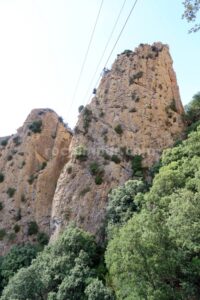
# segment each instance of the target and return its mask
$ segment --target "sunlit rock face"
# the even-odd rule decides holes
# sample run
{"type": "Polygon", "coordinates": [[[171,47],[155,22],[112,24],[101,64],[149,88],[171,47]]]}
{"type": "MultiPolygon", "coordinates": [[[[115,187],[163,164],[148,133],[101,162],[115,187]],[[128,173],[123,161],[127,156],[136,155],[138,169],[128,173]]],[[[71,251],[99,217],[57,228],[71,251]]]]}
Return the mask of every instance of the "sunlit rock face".
{"type": "Polygon", "coordinates": [[[141,155],[144,174],[159,158],[163,149],[172,146],[176,140],[182,137],[185,126],[182,119],[183,109],[172,61],[168,46],[160,43],[156,43],[152,45],[142,44],[133,51],[126,51],[118,56],[110,71],[106,71],[91,103],[84,108],[81,112],[70,147],[70,159],[64,168],[59,178],[53,201],[51,222],[52,240],[56,238],[61,229],[65,227],[71,220],[86,230],[97,235],[97,239],[101,237],[108,192],[113,188],[124,183],[127,179],[138,176],[137,170],[132,169],[132,160],[135,155],[141,155]]]}
{"type": "Polygon", "coordinates": [[[17,134],[4,138],[0,138],[0,196],[0,255],[4,254],[13,244],[37,240],[37,232],[44,232],[49,236],[50,230],[50,218],[53,198],[58,178],[64,165],[65,165],[69,158],[68,150],[72,135],[61,120],[56,113],[49,109],[35,109],[30,114],[21,128],[19,128],[17,134]],[[33,234],[30,229],[32,223],[32,227],[33,234]]]}

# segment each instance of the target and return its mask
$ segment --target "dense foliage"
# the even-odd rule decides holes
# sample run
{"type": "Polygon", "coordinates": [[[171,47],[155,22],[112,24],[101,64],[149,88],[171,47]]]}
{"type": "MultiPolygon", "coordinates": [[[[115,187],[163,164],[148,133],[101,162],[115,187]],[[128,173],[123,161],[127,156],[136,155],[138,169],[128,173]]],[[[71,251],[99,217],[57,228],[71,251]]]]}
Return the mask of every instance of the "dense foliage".
{"type": "Polygon", "coordinates": [[[199,299],[200,289],[199,280],[200,282],[200,183],[200,127],[198,127],[196,132],[191,133],[188,139],[178,146],[165,151],[162,158],[162,166],[158,175],[156,175],[150,192],[140,196],[143,207],[140,213],[134,215],[113,238],[109,243],[106,255],[106,261],[109,271],[118,299],[142,299],[160,300],[183,299],[199,299]]]}
{"type": "Polygon", "coordinates": [[[9,252],[3,257],[1,257],[0,262],[0,291],[7,285],[9,280],[17,271],[23,267],[26,267],[30,265],[33,258],[35,258],[37,254],[39,248],[36,246],[29,244],[25,244],[27,245],[19,245],[13,246],[9,252]]]}
{"type": "Polygon", "coordinates": [[[146,188],[143,182],[139,180],[128,180],[124,185],[112,190],[108,196],[109,204],[108,202],[107,211],[107,232],[108,238],[112,238],[111,237],[115,231],[116,231],[123,225],[132,217],[134,213],[139,211],[140,209],[140,204],[137,200],[136,195],[140,193],[145,191],[146,188]]]}
{"type": "Polygon", "coordinates": [[[32,300],[49,299],[53,300],[78,299],[104,299],[110,300],[114,299],[112,294],[109,289],[105,287],[102,281],[98,280],[97,275],[97,268],[99,264],[99,260],[97,256],[98,251],[93,237],[81,230],[70,225],[67,230],[63,233],[55,243],[48,246],[40,253],[28,268],[22,268],[10,279],[9,283],[4,290],[2,295],[1,300],[11,300],[9,299],[22,300],[30,299],[32,300]]]}
{"type": "Polygon", "coordinates": [[[189,124],[194,123],[200,120],[200,92],[198,92],[198,93],[194,95],[192,100],[189,104],[185,106],[186,116],[186,118],[189,123],[189,124]]]}

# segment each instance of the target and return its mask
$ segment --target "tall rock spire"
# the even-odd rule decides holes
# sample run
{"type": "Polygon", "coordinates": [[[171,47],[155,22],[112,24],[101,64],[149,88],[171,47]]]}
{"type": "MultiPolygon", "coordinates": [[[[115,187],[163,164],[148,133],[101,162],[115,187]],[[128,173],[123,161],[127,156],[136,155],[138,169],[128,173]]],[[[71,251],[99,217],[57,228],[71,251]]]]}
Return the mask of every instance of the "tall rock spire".
{"type": "Polygon", "coordinates": [[[141,175],[132,162],[135,158],[142,159],[143,172],[155,162],[159,160],[161,153],[164,149],[173,145],[175,141],[181,137],[185,126],[181,117],[184,112],[180,97],[172,60],[170,55],[168,46],[160,43],[156,43],[152,45],[142,44],[133,52],[128,50],[118,56],[112,67],[112,69],[104,74],[96,94],[91,103],[84,108],[80,114],[70,148],[71,158],[64,168],[59,178],[53,202],[51,223],[52,231],[52,239],[56,237],[60,230],[67,225],[69,221],[74,221],[83,228],[99,236],[105,215],[105,210],[107,203],[107,195],[110,189],[123,183],[130,178],[141,175]]]}

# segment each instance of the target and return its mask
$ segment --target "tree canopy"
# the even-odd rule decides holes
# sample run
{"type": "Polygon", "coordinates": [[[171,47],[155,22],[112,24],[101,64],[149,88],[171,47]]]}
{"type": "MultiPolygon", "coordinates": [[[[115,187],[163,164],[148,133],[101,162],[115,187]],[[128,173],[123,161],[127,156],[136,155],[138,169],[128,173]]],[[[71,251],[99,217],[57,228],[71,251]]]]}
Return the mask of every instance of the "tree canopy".
{"type": "Polygon", "coordinates": [[[196,122],[200,120],[200,92],[198,92],[198,93],[194,95],[192,99],[189,103],[189,104],[185,106],[186,115],[187,119],[190,123],[192,123],[196,122]]]}
{"type": "Polygon", "coordinates": [[[113,300],[114,298],[111,292],[97,277],[97,269],[99,262],[97,254],[98,253],[96,244],[93,237],[89,234],[73,226],[69,226],[56,242],[45,247],[45,248],[32,263],[29,267],[20,269],[10,280],[8,284],[4,289],[0,300],[28,300],[44,300],[42,299],[60,300],[101,299],[113,300]],[[96,293],[91,289],[92,285],[96,289],[96,293]],[[97,278],[97,282],[93,280],[97,278]]]}
{"type": "Polygon", "coordinates": [[[114,189],[111,192],[108,196],[107,217],[107,230],[108,238],[110,238],[114,231],[118,230],[118,228],[124,224],[131,218],[134,213],[140,210],[140,205],[137,201],[136,195],[141,192],[145,191],[146,187],[144,183],[140,180],[128,180],[124,185],[114,189]]]}
{"type": "Polygon", "coordinates": [[[164,151],[162,158],[162,166],[158,174],[155,176],[152,187],[149,192],[145,194],[141,194],[143,206],[142,210],[138,213],[133,215],[131,219],[119,230],[109,242],[106,254],[106,262],[112,283],[118,299],[137,300],[149,299],[153,300],[190,299],[199,300],[200,288],[199,286],[200,276],[200,186],[199,182],[200,176],[200,126],[196,131],[191,133],[188,138],[176,147],[164,151]]]}
{"type": "Polygon", "coordinates": [[[9,280],[17,271],[23,267],[28,267],[36,256],[40,247],[29,244],[25,244],[27,245],[17,245],[13,246],[9,252],[3,257],[1,257],[0,268],[0,276],[1,278],[0,291],[7,285],[9,280]]]}

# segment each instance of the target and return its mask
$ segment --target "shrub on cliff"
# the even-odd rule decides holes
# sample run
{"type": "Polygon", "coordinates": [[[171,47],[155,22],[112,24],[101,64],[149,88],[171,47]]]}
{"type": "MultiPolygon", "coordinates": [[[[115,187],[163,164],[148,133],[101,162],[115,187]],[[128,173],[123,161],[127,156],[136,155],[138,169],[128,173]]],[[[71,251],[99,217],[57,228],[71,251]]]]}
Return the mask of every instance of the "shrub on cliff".
{"type": "Polygon", "coordinates": [[[41,133],[42,129],[42,120],[37,120],[33,122],[32,123],[29,127],[30,130],[34,133],[41,133]]]}
{"type": "Polygon", "coordinates": [[[2,139],[1,144],[2,146],[6,146],[8,143],[9,138],[8,140],[8,138],[3,140],[2,139]]]}
{"type": "Polygon", "coordinates": [[[123,131],[122,127],[119,123],[114,129],[117,134],[121,135],[123,132],[123,131]]]}
{"type": "Polygon", "coordinates": [[[0,173],[0,182],[1,184],[4,180],[4,174],[2,173],[0,173]]]}
{"type": "Polygon", "coordinates": [[[134,155],[133,157],[132,155],[131,164],[132,170],[133,172],[133,176],[140,177],[144,176],[143,175],[142,170],[143,172],[142,163],[142,159],[143,159],[141,155],[134,155]]]}
{"type": "Polygon", "coordinates": [[[29,221],[28,228],[28,233],[27,231],[28,235],[33,235],[38,233],[38,228],[39,230],[37,223],[35,221],[31,221],[30,223],[29,221]]]}
{"type": "Polygon", "coordinates": [[[81,113],[84,108],[84,106],[82,104],[80,107],[79,105],[78,112],[81,113]]]}
{"type": "Polygon", "coordinates": [[[16,191],[16,189],[14,188],[9,187],[7,190],[7,192],[6,192],[9,197],[12,198],[14,195],[16,191]]]}
{"type": "Polygon", "coordinates": [[[0,228],[0,241],[3,240],[6,235],[6,230],[4,228],[0,228]]]}
{"type": "Polygon", "coordinates": [[[83,121],[83,125],[84,133],[86,134],[88,131],[89,126],[91,121],[92,121],[92,111],[86,107],[83,109],[83,115],[82,113],[83,121]]]}
{"type": "Polygon", "coordinates": [[[114,153],[111,157],[111,161],[116,162],[114,163],[119,164],[121,161],[121,159],[119,158],[120,157],[115,154],[114,153]]]}
{"type": "Polygon", "coordinates": [[[79,160],[80,161],[86,161],[87,159],[87,149],[83,146],[81,145],[75,148],[77,149],[75,149],[74,154],[75,158],[79,160]]]}
{"type": "Polygon", "coordinates": [[[89,167],[91,175],[95,176],[95,183],[98,185],[102,184],[103,180],[104,171],[102,167],[100,166],[98,162],[95,161],[93,162],[89,165],[89,167]]]}
{"type": "Polygon", "coordinates": [[[98,163],[99,162],[93,161],[95,162],[90,163],[89,168],[90,169],[90,173],[93,175],[97,175],[100,167],[98,163]]]}

